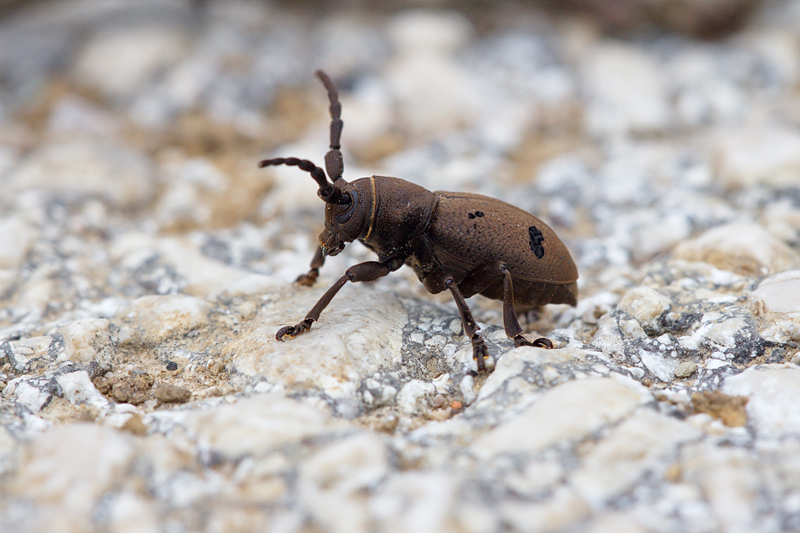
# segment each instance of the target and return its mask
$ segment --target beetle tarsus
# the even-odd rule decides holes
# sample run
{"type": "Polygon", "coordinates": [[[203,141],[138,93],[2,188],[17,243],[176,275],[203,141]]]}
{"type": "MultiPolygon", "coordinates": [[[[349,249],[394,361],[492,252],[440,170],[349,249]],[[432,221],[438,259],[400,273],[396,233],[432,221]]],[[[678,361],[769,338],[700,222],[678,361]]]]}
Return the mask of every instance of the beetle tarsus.
{"type": "Polygon", "coordinates": [[[299,285],[308,287],[312,286],[315,282],[319,275],[319,268],[313,268],[308,273],[300,275],[294,282],[299,285]]]}
{"type": "Polygon", "coordinates": [[[549,338],[541,337],[532,342],[533,347],[539,347],[547,349],[554,349],[554,344],[549,338]]]}
{"type": "Polygon", "coordinates": [[[541,348],[550,349],[554,348],[554,344],[549,338],[541,337],[532,342],[527,340],[525,337],[520,334],[515,336],[513,340],[515,341],[516,346],[526,346],[537,347],[541,348]]]}
{"type": "Polygon", "coordinates": [[[486,365],[485,361],[489,356],[488,350],[483,339],[476,334],[471,338],[473,349],[473,358],[477,363],[477,368],[478,372],[486,372],[486,365]]]}
{"type": "Polygon", "coordinates": [[[279,329],[276,335],[276,340],[282,341],[286,338],[290,339],[299,335],[310,329],[313,322],[313,320],[307,318],[302,322],[294,326],[285,326],[279,329]]]}

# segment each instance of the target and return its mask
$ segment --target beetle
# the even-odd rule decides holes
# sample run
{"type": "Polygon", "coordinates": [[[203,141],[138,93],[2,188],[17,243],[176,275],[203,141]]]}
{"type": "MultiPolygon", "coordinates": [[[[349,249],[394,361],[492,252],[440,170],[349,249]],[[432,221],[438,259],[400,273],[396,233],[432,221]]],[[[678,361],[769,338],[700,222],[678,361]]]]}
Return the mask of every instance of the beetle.
{"type": "Polygon", "coordinates": [[[369,282],[387,275],[405,264],[411,267],[426,289],[433,295],[449,289],[459,311],[465,333],[470,338],[478,371],[485,372],[488,350],[465,299],[477,294],[502,301],[505,333],[519,346],[554,347],[549,339],[542,337],[532,342],[523,337],[517,312],[537,308],[549,303],[576,305],[578,272],[569,251],[552,229],[539,218],[505,202],[478,194],[432,191],[399,178],[380,176],[363,177],[348,184],[342,177],[344,168],[340,142],[343,125],[337,87],[324,71],[316,71],[317,76],[327,91],[331,118],[329,150],[325,157],[325,171],[310,161],[292,157],[261,160],[258,166],[290,165],[309,173],[319,186],[317,194],[325,203],[325,226],[308,272],[297,278],[296,283],[307,286],[313,285],[327,256],[336,256],[349,243],[357,240],[377,254],[379,260],[363,262],[350,267],[323,295],[300,324],[280,328],[275,336],[280,341],[307,332],[337,293],[347,282],[369,282]]]}

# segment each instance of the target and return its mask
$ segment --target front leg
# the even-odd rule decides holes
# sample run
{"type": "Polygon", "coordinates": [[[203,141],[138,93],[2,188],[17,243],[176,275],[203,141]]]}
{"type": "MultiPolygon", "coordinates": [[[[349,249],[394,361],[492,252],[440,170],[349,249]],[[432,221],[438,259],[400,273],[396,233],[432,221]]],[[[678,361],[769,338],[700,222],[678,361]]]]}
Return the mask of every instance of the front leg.
{"type": "Polygon", "coordinates": [[[280,341],[296,336],[310,329],[311,325],[318,320],[321,313],[327,306],[342,287],[348,282],[365,282],[372,281],[384,276],[397,269],[403,264],[402,260],[392,260],[385,262],[379,262],[371,261],[357,264],[349,268],[344,275],[331,286],[308,313],[303,321],[294,326],[285,326],[278,330],[275,338],[280,341]]]}
{"type": "Polygon", "coordinates": [[[324,264],[325,256],[321,247],[317,246],[316,252],[310,264],[310,269],[308,273],[300,275],[295,281],[295,283],[305,286],[312,286],[318,277],[320,267],[324,264]]]}

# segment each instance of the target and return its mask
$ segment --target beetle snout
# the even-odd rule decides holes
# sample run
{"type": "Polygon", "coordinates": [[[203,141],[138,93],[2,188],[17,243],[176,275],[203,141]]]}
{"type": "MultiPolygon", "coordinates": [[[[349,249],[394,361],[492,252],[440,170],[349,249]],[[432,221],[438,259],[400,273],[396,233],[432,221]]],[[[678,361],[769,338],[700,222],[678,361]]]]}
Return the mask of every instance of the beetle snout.
{"type": "Polygon", "coordinates": [[[319,244],[324,256],[334,256],[341,252],[345,248],[345,243],[341,240],[340,240],[336,234],[330,232],[326,229],[319,235],[319,244]]]}

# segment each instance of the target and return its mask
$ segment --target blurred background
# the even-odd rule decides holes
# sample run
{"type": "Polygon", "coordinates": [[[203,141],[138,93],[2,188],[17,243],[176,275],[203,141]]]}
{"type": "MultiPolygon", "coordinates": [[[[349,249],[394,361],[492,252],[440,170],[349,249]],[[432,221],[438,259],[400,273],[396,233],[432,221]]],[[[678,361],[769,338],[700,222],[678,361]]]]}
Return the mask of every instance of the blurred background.
{"type": "MultiPolygon", "coordinates": [[[[511,201],[551,222],[577,255],[585,283],[628,284],[635,269],[696,232],[743,216],[760,219],[786,242],[798,243],[795,203],[800,165],[800,7],[798,0],[621,0],[418,2],[145,1],[132,3],[103,0],[5,1],[0,6],[0,211],[26,214],[5,233],[22,235],[4,264],[15,266],[47,227],[59,227],[82,239],[91,231],[106,241],[130,226],[149,235],[190,234],[203,253],[228,264],[290,280],[310,259],[320,225],[320,204],[311,180],[294,169],[256,169],[259,158],[284,155],[308,158],[320,164],[327,147],[327,97],[312,73],[324,68],[339,84],[343,106],[346,180],[377,173],[403,177],[432,189],[479,191],[511,201]],[[290,250],[290,256],[270,256],[265,250],[290,250]]],[[[180,291],[179,284],[159,286],[150,284],[99,289],[104,295],[180,291]]],[[[9,268],[0,283],[7,294],[23,281],[9,268]]]]}

